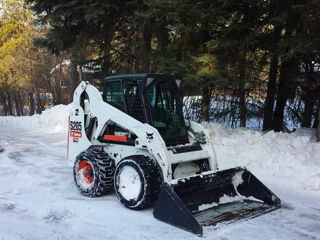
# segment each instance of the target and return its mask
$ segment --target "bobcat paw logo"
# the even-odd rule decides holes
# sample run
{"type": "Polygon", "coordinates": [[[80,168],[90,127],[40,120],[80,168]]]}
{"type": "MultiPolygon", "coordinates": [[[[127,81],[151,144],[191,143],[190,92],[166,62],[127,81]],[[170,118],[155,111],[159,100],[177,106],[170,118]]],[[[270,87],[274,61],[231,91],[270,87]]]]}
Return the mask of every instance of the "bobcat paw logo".
{"type": "Polygon", "coordinates": [[[152,139],[153,141],[153,133],[147,133],[146,131],[147,137],[147,138],[149,141],[149,143],[152,139]]]}

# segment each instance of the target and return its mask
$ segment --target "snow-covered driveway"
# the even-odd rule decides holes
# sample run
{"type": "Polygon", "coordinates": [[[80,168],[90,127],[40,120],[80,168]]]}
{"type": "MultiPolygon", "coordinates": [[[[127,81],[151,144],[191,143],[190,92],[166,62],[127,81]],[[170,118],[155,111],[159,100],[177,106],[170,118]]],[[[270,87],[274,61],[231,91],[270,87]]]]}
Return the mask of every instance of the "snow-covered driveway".
{"type": "MultiPolygon", "coordinates": [[[[38,128],[30,129],[27,120],[26,125],[0,124],[0,238],[5,240],[18,239],[122,239],[202,239],[197,236],[161,222],[153,218],[152,209],[141,211],[132,211],[123,207],[114,194],[107,196],[92,199],[81,196],[73,183],[72,169],[68,168],[65,163],[66,153],[66,138],[65,131],[50,131],[46,128],[38,128]]],[[[283,203],[283,208],[256,218],[241,222],[228,225],[220,226],[216,229],[209,227],[204,228],[204,239],[267,239],[320,239],[320,191],[308,191],[294,186],[283,185],[282,181],[262,179],[272,191],[279,196],[283,203]]],[[[218,157],[223,153],[223,145],[217,147],[218,157]]]]}

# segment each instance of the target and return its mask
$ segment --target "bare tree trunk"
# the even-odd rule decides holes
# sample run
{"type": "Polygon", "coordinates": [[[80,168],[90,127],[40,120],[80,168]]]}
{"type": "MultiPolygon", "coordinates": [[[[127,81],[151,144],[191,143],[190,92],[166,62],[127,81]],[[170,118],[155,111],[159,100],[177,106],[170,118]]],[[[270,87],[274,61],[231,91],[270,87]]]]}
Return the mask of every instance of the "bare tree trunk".
{"type": "Polygon", "coordinates": [[[51,90],[53,104],[54,106],[57,105],[57,101],[56,94],[54,89],[52,89],[52,92],[51,90]]]}
{"type": "Polygon", "coordinates": [[[30,110],[29,114],[32,115],[35,113],[35,103],[34,102],[33,93],[31,93],[33,92],[29,93],[30,106],[30,110]]]}
{"type": "Polygon", "coordinates": [[[238,64],[240,64],[239,86],[238,90],[239,104],[239,109],[240,123],[240,127],[246,127],[246,111],[247,113],[246,106],[246,100],[245,93],[246,95],[245,86],[245,66],[246,62],[245,59],[245,55],[244,53],[242,58],[240,61],[242,61],[238,64]]]}
{"type": "Polygon", "coordinates": [[[37,100],[37,113],[40,114],[41,114],[44,109],[44,107],[42,103],[40,94],[38,93],[36,94],[37,100]]]}
{"type": "Polygon", "coordinates": [[[271,52],[272,51],[273,55],[271,59],[269,74],[269,78],[267,92],[267,96],[265,102],[264,110],[263,127],[263,131],[269,130],[272,129],[272,125],[273,111],[275,98],[276,90],[276,84],[278,69],[278,59],[279,57],[277,53],[275,53],[277,49],[277,43],[279,42],[281,33],[281,26],[280,28],[279,26],[275,28],[273,35],[273,44],[271,52]]]}
{"type": "Polygon", "coordinates": [[[272,124],[273,112],[275,98],[276,90],[276,83],[278,68],[278,55],[276,54],[272,57],[271,62],[269,74],[269,79],[268,83],[267,96],[265,102],[264,112],[263,127],[263,131],[269,130],[272,128],[272,124]]]}
{"type": "MultiPolygon", "coordinates": [[[[280,74],[279,79],[279,86],[277,95],[277,99],[276,106],[273,117],[272,126],[273,131],[279,131],[283,130],[284,110],[288,99],[292,94],[295,89],[294,83],[293,79],[298,65],[296,57],[286,57],[288,58],[283,57],[281,60],[280,74]]],[[[288,11],[288,18],[285,29],[286,30],[284,39],[290,39],[294,31],[294,26],[296,21],[296,17],[293,11],[288,11]]],[[[286,51],[289,52],[289,47],[287,47],[286,51]]]]}
{"type": "Polygon", "coordinates": [[[295,87],[294,86],[293,77],[294,79],[294,73],[296,69],[296,62],[297,64],[295,57],[290,59],[282,62],[281,66],[279,83],[279,87],[277,100],[276,107],[274,113],[273,119],[272,128],[275,131],[282,131],[283,129],[284,112],[287,100],[288,100],[289,96],[291,96],[293,92],[295,87]]]}
{"type": "Polygon", "coordinates": [[[14,99],[16,112],[17,116],[21,116],[20,108],[17,94],[16,92],[13,93],[14,99]]]}
{"type": "Polygon", "coordinates": [[[317,128],[316,135],[317,142],[320,142],[320,106],[319,104],[318,113],[318,117],[317,121],[318,119],[318,124],[317,128]]]}
{"type": "Polygon", "coordinates": [[[78,85],[79,83],[79,74],[77,69],[77,65],[76,64],[71,62],[70,67],[70,81],[71,79],[69,90],[69,97],[68,102],[63,102],[66,104],[70,102],[72,102],[73,98],[74,91],[78,85]]]}
{"type": "Polygon", "coordinates": [[[313,107],[314,105],[312,101],[308,99],[304,99],[304,103],[305,107],[304,108],[302,121],[301,126],[304,127],[311,127],[311,124],[313,112],[313,107]]]}
{"type": "Polygon", "coordinates": [[[287,80],[280,77],[279,85],[279,89],[278,94],[276,106],[273,117],[272,128],[275,131],[282,131],[283,129],[284,110],[285,108],[286,102],[288,98],[286,92],[289,89],[286,89],[288,86],[290,79],[287,80]]]}
{"type": "Polygon", "coordinates": [[[210,90],[208,86],[206,86],[202,88],[202,120],[205,121],[209,121],[209,117],[210,103],[210,96],[211,98],[210,90]]]}
{"type": "Polygon", "coordinates": [[[1,97],[3,108],[3,114],[6,116],[8,112],[6,100],[6,98],[3,92],[1,95],[1,97]]]}
{"type": "MultiPolygon", "coordinates": [[[[61,104],[62,102],[62,93],[61,89],[60,82],[63,77],[63,74],[61,69],[60,67],[58,74],[53,77],[52,91],[53,99],[53,104],[56,105],[61,104]]],[[[68,90],[72,87],[71,86],[70,80],[68,83],[69,83],[68,90]]]]}
{"type": "Polygon", "coordinates": [[[13,116],[11,115],[13,115],[13,108],[11,96],[8,90],[7,94],[8,106],[8,111],[9,115],[13,116]]]}
{"type": "Polygon", "coordinates": [[[312,127],[313,128],[317,129],[318,125],[318,114],[319,108],[314,114],[314,118],[315,118],[313,122],[312,127]]]}
{"type": "Polygon", "coordinates": [[[24,106],[22,100],[22,98],[20,92],[18,92],[18,101],[20,109],[21,115],[24,116],[25,115],[24,110],[24,106]]]}
{"type": "Polygon", "coordinates": [[[142,68],[143,72],[147,73],[149,72],[150,64],[150,59],[151,45],[151,41],[152,35],[150,29],[150,27],[148,23],[144,23],[143,30],[143,43],[142,60],[142,68]]]}
{"type": "Polygon", "coordinates": [[[239,111],[240,123],[240,127],[246,127],[246,108],[245,93],[244,84],[241,80],[239,88],[239,111]]]}

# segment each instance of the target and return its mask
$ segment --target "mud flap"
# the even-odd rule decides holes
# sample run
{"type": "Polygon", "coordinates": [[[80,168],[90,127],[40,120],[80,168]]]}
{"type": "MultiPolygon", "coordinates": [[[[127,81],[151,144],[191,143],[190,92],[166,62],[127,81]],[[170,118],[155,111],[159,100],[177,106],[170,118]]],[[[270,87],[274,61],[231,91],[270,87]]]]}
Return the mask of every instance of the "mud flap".
{"type": "Polygon", "coordinates": [[[221,222],[231,222],[253,217],[272,211],[280,207],[281,203],[280,199],[273,193],[249,171],[244,168],[239,167],[220,171],[196,175],[189,178],[180,179],[176,182],[170,185],[165,182],[162,186],[161,191],[153,212],[155,218],[198,235],[202,236],[203,232],[202,226],[216,225],[221,222]]]}

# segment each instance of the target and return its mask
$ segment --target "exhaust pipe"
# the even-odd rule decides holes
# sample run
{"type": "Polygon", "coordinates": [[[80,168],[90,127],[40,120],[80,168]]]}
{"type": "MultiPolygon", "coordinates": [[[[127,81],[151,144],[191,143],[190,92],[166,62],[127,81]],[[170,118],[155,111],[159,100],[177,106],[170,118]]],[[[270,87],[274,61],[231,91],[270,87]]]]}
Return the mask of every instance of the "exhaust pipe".
{"type": "Polygon", "coordinates": [[[160,194],[155,206],[153,213],[155,218],[172,225],[191,232],[200,236],[204,235],[202,226],[210,226],[223,222],[232,222],[244,219],[255,217],[274,210],[281,207],[281,200],[272,192],[249,171],[246,168],[238,167],[225,170],[200,174],[175,181],[170,185],[166,183],[162,185],[160,194]]]}

